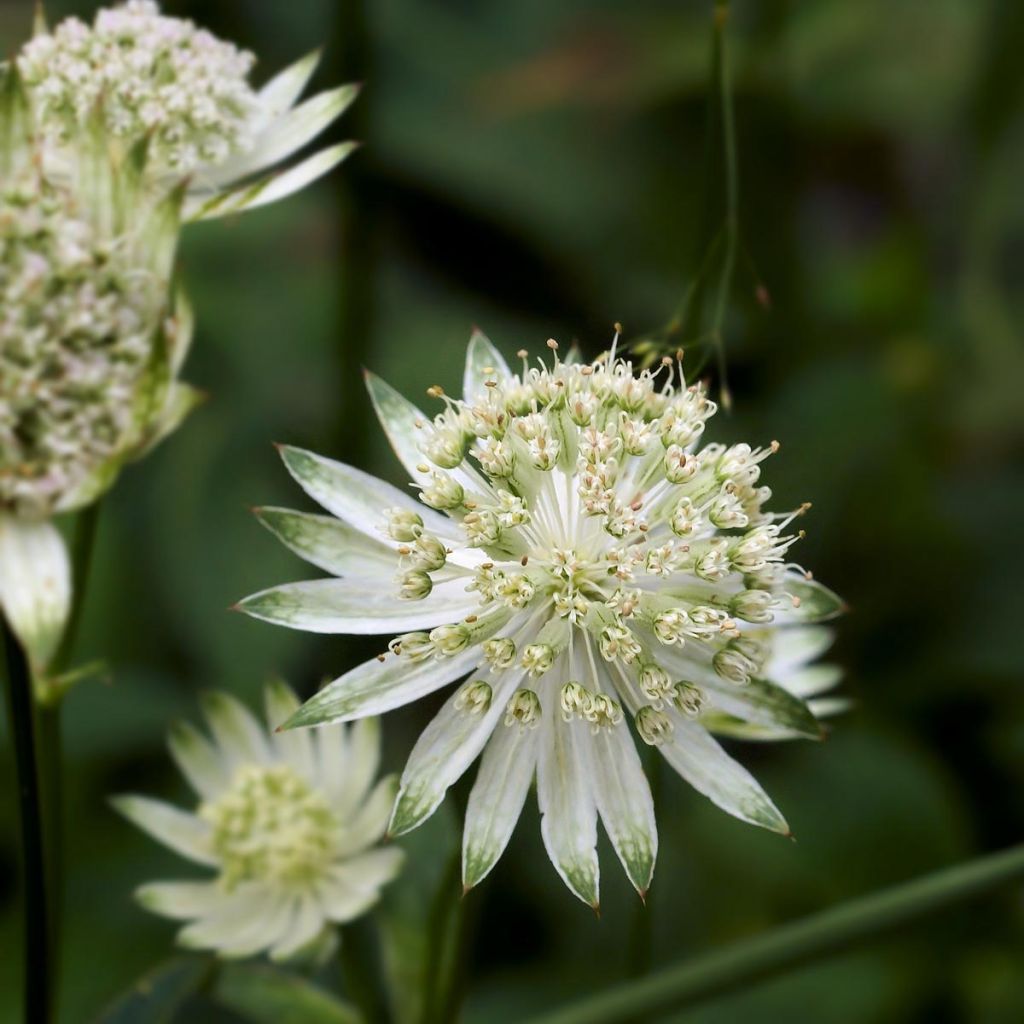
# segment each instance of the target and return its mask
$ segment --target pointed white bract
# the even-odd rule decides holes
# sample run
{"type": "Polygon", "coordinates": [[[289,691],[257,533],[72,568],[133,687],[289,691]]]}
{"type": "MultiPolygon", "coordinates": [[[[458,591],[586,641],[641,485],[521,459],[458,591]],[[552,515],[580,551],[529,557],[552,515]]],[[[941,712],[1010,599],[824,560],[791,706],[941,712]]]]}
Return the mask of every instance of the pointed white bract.
{"type": "Polygon", "coordinates": [[[188,724],[176,725],[170,737],[172,755],[200,801],[192,812],[144,796],[115,797],[115,807],[147,833],[182,856],[217,873],[207,880],[161,881],[142,886],[137,895],[142,905],[158,914],[186,922],[178,941],[186,947],[211,949],[228,958],[267,952],[275,961],[317,955],[336,940],[336,926],[362,914],[378,900],[381,890],[401,869],[402,851],[377,847],[386,830],[397,786],[393,775],[373,784],[378,764],[379,732],[375,719],[321,729],[315,734],[273,731],[300,706],[293,692],[281,682],[266,687],[267,730],[237,699],[222,693],[207,694],[202,703],[212,739],[188,724]]]}
{"type": "Polygon", "coordinates": [[[103,129],[115,153],[125,153],[144,140],[148,148],[147,177],[151,185],[165,188],[188,178],[185,215],[188,220],[221,216],[272,202],[301,189],[333,168],[354,148],[351,143],[324,149],[282,173],[269,173],[316,138],[348,108],[359,89],[349,84],[298,102],[319,61],[319,54],[314,52],[278,74],[257,92],[249,81],[256,57],[184,19],[164,16],[154,0],[128,0],[123,4],[98,10],[91,26],[72,16],[49,30],[43,25],[15,58],[46,140],[44,155],[50,173],[74,177],[80,157],[76,147],[81,126],[99,110],[103,129]]]}
{"type": "Polygon", "coordinates": [[[761,465],[779,446],[699,444],[715,406],[700,385],[687,385],[677,363],[638,373],[615,354],[586,365],[553,358],[515,373],[480,331],[469,344],[461,402],[429,389],[446,407],[432,419],[372,374],[367,381],[372,401],[396,453],[420,492],[420,502],[358,471],[309,452],[281,449],[287,468],[311,497],[339,519],[329,530],[322,517],[276,510],[260,518],[298,554],[341,579],[283,585],[245,599],[239,607],[256,617],[307,630],[390,634],[400,620],[416,623],[389,643],[387,652],[333,681],[288,720],[291,728],[378,715],[466,677],[421,736],[404,771],[389,828],[395,834],[414,828],[432,813],[450,787],[482,752],[481,765],[468,803],[463,846],[464,884],[474,886],[491,870],[507,843],[535,779],[545,848],[564,882],[585,902],[598,905],[597,824],[600,820],[633,885],[642,895],[651,883],[658,844],[653,802],[634,737],[659,750],[678,773],[712,801],[739,819],[785,834],[789,826],[762,788],[710,733],[765,739],[822,736],[816,715],[839,710],[823,693],[838,681],[833,669],[806,664],[829,646],[830,632],[812,624],[840,613],[841,601],[788,559],[799,534],[791,525],[807,506],[780,515],[765,510],[771,492],[760,484],[761,465]]]}

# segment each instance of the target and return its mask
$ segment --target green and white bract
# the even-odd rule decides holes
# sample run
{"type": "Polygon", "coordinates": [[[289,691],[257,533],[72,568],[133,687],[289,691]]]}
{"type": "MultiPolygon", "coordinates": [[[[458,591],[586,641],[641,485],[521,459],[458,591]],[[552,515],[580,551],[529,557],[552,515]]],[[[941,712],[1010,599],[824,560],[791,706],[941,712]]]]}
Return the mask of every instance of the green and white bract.
{"type": "Polygon", "coordinates": [[[432,420],[372,375],[368,387],[386,433],[419,490],[422,503],[357,470],[298,449],[282,449],[285,464],[304,490],[336,518],[275,509],[260,510],[262,521],[299,555],[339,578],[278,586],[243,600],[241,609],[263,620],[319,633],[398,633],[388,652],[332,682],[290,719],[290,727],[350,720],[396,708],[467,676],[417,742],[402,777],[390,828],[397,835],[422,823],[479,753],[483,757],[466,812],[463,871],[467,887],[481,881],[503,851],[535,777],[545,843],[552,861],[573,892],[590,904],[598,903],[597,821],[599,816],[634,886],[643,894],[651,882],[657,847],[654,807],[629,724],[699,791],[742,820],[786,834],[786,822],[755,780],[717,745],[709,730],[768,738],[820,737],[820,725],[801,693],[819,692],[836,680],[800,677],[802,664],[828,644],[828,633],[805,626],[838,613],[840,601],[788,560],[797,512],[779,515],[764,510],[771,492],[759,484],[761,464],[777,447],[698,445],[715,406],[701,385],[687,385],[671,360],[652,374],[614,356],[587,364],[554,360],[515,373],[479,332],[469,344],[463,401],[444,398],[446,408],[432,420]]]}
{"type": "Polygon", "coordinates": [[[42,671],[60,638],[70,592],[66,552],[50,517],[86,506],[110,486],[124,463],[140,456],[175,428],[197,401],[197,393],[177,380],[191,338],[191,319],[183,300],[172,300],[170,285],[180,223],[181,191],[172,192],[158,202],[140,202],[143,163],[138,151],[123,166],[114,166],[94,132],[86,131],[81,142],[83,161],[74,180],[54,181],[41,165],[39,135],[17,69],[0,66],[0,606],[28,652],[35,670],[42,671]]]}
{"type": "Polygon", "coordinates": [[[248,81],[256,57],[186,20],[165,16],[153,0],[130,0],[122,5],[99,9],[91,26],[72,16],[48,32],[43,23],[15,59],[47,143],[45,154],[50,172],[73,176],[79,158],[74,148],[83,126],[98,109],[112,147],[125,152],[145,138],[150,149],[148,170],[152,183],[170,185],[189,178],[185,212],[187,220],[218,216],[281,199],[326,173],[353,150],[350,143],[324,149],[284,173],[253,180],[302,148],[336,119],[354,99],[358,89],[348,85],[318,95],[296,107],[297,101],[319,62],[315,53],[292,65],[257,92],[248,81]]]}
{"type": "Polygon", "coordinates": [[[114,805],[134,823],[171,849],[217,873],[214,879],[153,882],[139,888],[137,895],[144,908],[188,923],[178,935],[181,945],[215,950],[224,957],[245,957],[267,951],[275,961],[323,954],[336,940],[335,925],[357,918],[379,900],[380,889],[400,871],[403,853],[395,847],[375,849],[384,833],[397,786],[393,775],[374,784],[379,758],[379,726],[375,720],[322,730],[316,735],[272,732],[300,706],[290,687],[277,682],[266,688],[267,731],[241,703],[224,693],[206,694],[203,704],[213,741],[188,724],[178,724],[169,736],[172,755],[201,802],[192,814],[142,795],[117,797],[114,805]]]}

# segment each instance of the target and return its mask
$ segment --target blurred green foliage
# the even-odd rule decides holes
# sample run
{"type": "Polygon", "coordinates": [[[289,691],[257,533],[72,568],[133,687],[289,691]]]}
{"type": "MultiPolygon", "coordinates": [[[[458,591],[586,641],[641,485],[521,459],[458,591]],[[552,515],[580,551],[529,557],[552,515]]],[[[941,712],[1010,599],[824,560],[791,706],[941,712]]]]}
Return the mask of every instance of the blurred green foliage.
{"type": "MultiPolygon", "coordinates": [[[[735,411],[712,422],[714,439],[784,442],[768,473],[781,507],[813,499],[800,558],[852,604],[836,647],[857,705],[826,742],[740,750],[795,826],[795,845],[728,820],[666,771],[657,780],[662,855],[645,912],[606,848],[601,920],[567,894],[546,860],[531,807],[494,875],[464,902],[476,935],[466,944],[467,1022],[503,1022],[837,901],[1021,838],[1024,833],[1024,711],[1020,628],[1024,548],[1013,532],[1024,518],[1022,301],[1024,128],[1021,63],[1024,6],[1012,0],[734,0],[730,27],[740,154],[742,254],[725,331],[735,411]]],[[[195,715],[198,690],[225,686],[255,702],[263,679],[278,670],[306,693],[365,654],[365,645],[280,631],[225,611],[240,595],[306,572],[247,513],[251,503],[304,504],[270,447],[278,439],[309,446],[401,480],[361,390],[360,364],[414,396],[434,382],[457,390],[463,347],[476,322],[508,353],[555,337],[600,352],[618,319],[633,337],[668,320],[698,262],[700,234],[720,216],[714,154],[705,137],[711,1],[306,0],[302,3],[167,0],[168,11],[191,15],[258,52],[264,75],[313,46],[328,45],[320,83],[365,77],[368,87],[338,136],[359,135],[366,148],[307,195],[235,222],[193,228],[183,259],[200,326],[187,374],[211,399],[156,455],[127,474],[106,504],[77,660],[106,657],[111,678],[79,687],[66,704],[68,878],[64,1021],[86,1021],[169,952],[173,926],[144,914],[130,899],[136,883],[180,871],[174,858],[115,817],[105,798],[125,788],[186,798],[163,750],[170,719],[195,715]]],[[[1018,890],[686,1015],[687,1022],[1014,1022],[1024,1019],[1024,902],[1018,890]]],[[[0,799],[0,1018],[12,1020],[18,966],[12,771],[5,745],[0,799]]],[[[432,709],[419,705],[387,718],[387,764],[397,768],[432,709]]],[[[413,851],[437,886],[455,826],[451,807],[413,851]]],[[[0,1],[0,41],[9,53],[28,29],[30,3],[0,1]]],[[[395,892],[389,906],[427,914],[430,884],[395,892]]],[[[50,16],[92,12],[82,0],[50,0],[50,16]]]]}

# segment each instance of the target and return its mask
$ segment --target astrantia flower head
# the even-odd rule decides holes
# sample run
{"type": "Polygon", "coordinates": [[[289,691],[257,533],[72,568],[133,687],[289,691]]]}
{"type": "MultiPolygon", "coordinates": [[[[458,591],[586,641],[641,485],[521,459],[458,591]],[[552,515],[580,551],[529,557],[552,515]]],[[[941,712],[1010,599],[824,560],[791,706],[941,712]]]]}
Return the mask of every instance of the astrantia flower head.
{"type": "MultiPolygon", "coordinates": [[[[276,961],[321,953],[336,939],[335,925],[357,918],[378,901],[381,887],[398,874],[403,853],[395,847],[375,848],[385,830],[396,787],[394,776],[373,783],[378,768],[379,730],[376,720],[321,730],[314,736],[305,733],[269,734],[243,705],[227,694],[212,693],[203,702],[213,741],[188,724],[177,725],[170,737],[171,753],[200,800],[193,813],[137,795],[116,798],[114,805],[134,823],[178,853],[217,872],[213,879],[157,882],[144,885],[137,894],[142,905],[156,913],[189,922],[179,933],[179,942],[187,947],[212,949],[229,958],[268,952],[276,961]]],[[[267,718],[271,731],[295,711],[299,702],[287,686],[279,682],[266,687],[267,718]]]]}
{"type": "Polygon", "coordinates": [[[468,805],[464,841],[464,881],[472,886],[487,874],[504,848],[535,777],[547,851],[566,884],[586,902],[598,902],[596,821],[601,820],[633,884],[643,893],[651,882],[657,845],[654,806],[632,735],[657,748],[683,777],[722,808],[748,822],[787,833],[783,817],[753,778],[720,748],[708,731],[748,728],[762,738],[821,735],[814,713],[787,682],[795,662],[779,656],[784,631],[837,613],[839,600],[790,561],[800,509],[779,514],[766,511],[770,491],[760,481],[762,464],[778,446],[700,444],[715,405],[700,384],[686,385],[677,363],[636,374],[630,363],[613,355],[592,363],[561,362],[554,341],[550,360],[513,374],[490,342],[478,333],[470,342],[462,401],[431,391],[445,406],[432,420],[373,376],[368,387],[390,441],[420,490],[421,502],[350,467],[290,447],[282,450],[286,466],[305,490],[337,519],[264,508],[263,522],[304,558],[341,578],[285,585],[251,596],[240,607],[260,619],[315,632],[398,633],[387,653],[332,682],[291,720],[291,726],[352,719],[392,709],[466,676],[419,740],[404,771],[390,829],[402,834],[425,820],[479,753],[484,754],[468,805]]]}
{"type": "Polygon", "coordinates": [[[75,180],[54,182],[40,164],[38,136],[16,68],[0,68],[0,602],[35,663],[42,663],[60,635],[60,600],[47,612],[47,596],[66,593],[66,568],[56,534],[39,543],[38,532],[54,532],[45,519],[87,505],[110,485],[125,462],[142,454],[178,424],[196,401],[196,393],[176,380],[191,337],[190,318],[182,301],[172,302],[170,285],[179,226],[181,192],[171,193],[158,203],[136,204],[142,186],[134,164],[114,168],[102,147],[83,145],[83,163],[75,180]],[[22,575],[15,569],[19,539],[34,550],[37,571],[22,575]],[[41,554],[48,551],[57,559],[44,566],[41,554]],[[35,581],[35,594],[19,593],[35,581]]]}
{"type": "Polygon", "coordinates": [[[279,199],[327,172],[351,151],[350,143],[324,150],[281,176],[235,188],[237,184],[291,156],[335,120],[355,97],[356,88],[349,86],[318,95],[298,108],[295,104],[318,63],[316,53],[295,64],[257,92],[249,81],[256,57],[186,20],[163,15],[154,0],[130,0],[122,5],[99,9],[91,26],[74,17],[60,22],[51,33],[41,26],[16,59],[48,144],[46,154],[50,168],[73,174],[77,158],[75,147],[83,127],[97,110],[114,149],[125,152],[144,140],[148,148],[147,175],[156,182],[191,178],[186,213],[188,218],[220,215],[279,199]]]}

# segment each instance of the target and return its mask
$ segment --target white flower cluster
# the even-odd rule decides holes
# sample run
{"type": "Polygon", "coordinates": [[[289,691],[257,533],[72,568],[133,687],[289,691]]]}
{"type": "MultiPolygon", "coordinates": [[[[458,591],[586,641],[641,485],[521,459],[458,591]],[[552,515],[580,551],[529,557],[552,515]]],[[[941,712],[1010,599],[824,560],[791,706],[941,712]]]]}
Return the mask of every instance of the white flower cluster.
{"type": "Polygon", "coordinates": [[[370,720],[350,728],[325,729],[315,736],[275,734],[271,731],[299,707],[293,691],[281,682],[265,688],[268,730],[238,701],[226,693],[207,693],[203,704],[213,740],[185,722],[174,727],[170,741],[172,754],[200,800],[192,813],[144,796],[119,796],[114,805],[140,828],[189,859],[216,872],[215,878],[149,883],[137,892],[142,904],[156,913],[189,922],[178,936],[183,946],[215,949],[225,956],[242,957],[266,951],[277,961],[321,954],[335,941],[334,925],[364,914],[379,898],[381,888],[399,872],[404,854],[398,848],[376,848],[385,829],[396,786],[393,775],[374,783],[379,757],[379,724],[370,720]]]}
{"type": "Polygon", "coordinates": [[[22,50],[16,61],[32,98],[42,129],[52,140],[63,143],[75,134],[96,107],[101,108],[107,132],[129,144],[150,136],[151,156],[156,163],[183,175],[202,165],[222,162],[251,143],[251,121],[259,102],[247,79],[256,58],[185,20],[163,16],[154,0],[129,0],[123,6],[99,10],[92,27],[75,18],[64,19],[52,33],[37,34],[22,50]]]}
{"type": "Polygon", "coordinates": [[[552,861],[572,890],[589,903],[597,902],[596,818],[600,817],[632,881],[642,893],[651,881],[657,843],[651,796],[629,730],[660,751],[680,774],[724,809],[750,823],[787,833],[785,819],[753,778],[715,743],[709,731],[760,738],[820,737],[815,711],[836,708],[807,701],[835,683],[835,675],[789,683],[829,641],[806,625],[839,613],[841,602],[788,558],[799,533],[790,527],[807,506],[780,515],[765,509],[772,492],[760,483],[761,465],[779,446],[699,444],[715,406],[700,384],[688,385],[675,362],[636,374],[628,361],[612,356],[590,363],[554,361],[513,371],[479,333],[470,342],[462,401],[430,389],[447,407],[432,420],[374,377],[368,386],[389,439],[420,490],[422,504],[348,467],[297,449],[283,449],[286,466],[309,494],[338,517],[338,526],[285,510],[262,510],[263,521],[304,558],[342,578],[275,587],[242,601],[241,609],[262,619],[316,632],[398,633],[387,654],[342,676],[309,702],[290,724],[305,725],[381,713],[469,674],[417,743],[407,765],[390,827],[397,834],[415,827],[435,810],[447,789],[482,751],[484,756],[467,812],[463,880],[471,886],[488,872],[507,841],[531,782],[536,777],[544,837],[552,861]]]}
{"type": "Polygon", "coordinates": [[[117,454],[138,428],[140,382],[148,372],[154,337],[166,298],[166,282],[127,258],[117,244],[99,234],[69,192],[49,186],[31,169],[0,187],[0,508],[35,517],[66,508],[101,466],[117,454]]]}

